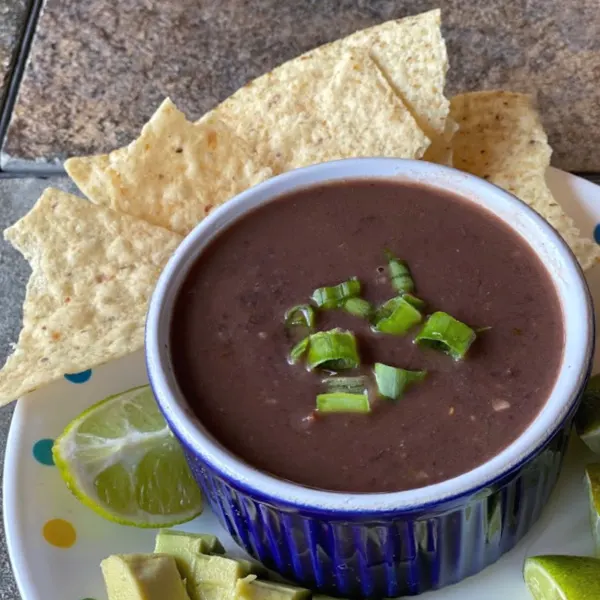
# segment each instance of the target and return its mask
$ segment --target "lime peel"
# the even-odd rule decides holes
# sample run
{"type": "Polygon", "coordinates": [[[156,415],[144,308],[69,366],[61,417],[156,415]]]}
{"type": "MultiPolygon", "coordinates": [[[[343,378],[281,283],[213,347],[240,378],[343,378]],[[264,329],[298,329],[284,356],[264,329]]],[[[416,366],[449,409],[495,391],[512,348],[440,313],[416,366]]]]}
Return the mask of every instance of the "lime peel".
{"type": "Polygon", "coordinates": [[[524,578],[530,592],[535,600],[597,600],[600,596],[600,560],[595,558],[560,555],[547,555],[527,558],[524,567],[524,578]]]}

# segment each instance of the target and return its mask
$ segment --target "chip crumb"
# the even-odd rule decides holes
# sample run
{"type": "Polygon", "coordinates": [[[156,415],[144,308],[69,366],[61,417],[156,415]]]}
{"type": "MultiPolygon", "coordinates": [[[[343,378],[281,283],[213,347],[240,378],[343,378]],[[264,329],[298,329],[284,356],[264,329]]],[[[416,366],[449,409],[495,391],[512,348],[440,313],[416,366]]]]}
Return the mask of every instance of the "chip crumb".
{"type": "Polygon", "coordinates": [[[449,409],[448,413],[450,416],[454,415],[455,411],[455,407],[453,406],[452,405],[449,409]]]}

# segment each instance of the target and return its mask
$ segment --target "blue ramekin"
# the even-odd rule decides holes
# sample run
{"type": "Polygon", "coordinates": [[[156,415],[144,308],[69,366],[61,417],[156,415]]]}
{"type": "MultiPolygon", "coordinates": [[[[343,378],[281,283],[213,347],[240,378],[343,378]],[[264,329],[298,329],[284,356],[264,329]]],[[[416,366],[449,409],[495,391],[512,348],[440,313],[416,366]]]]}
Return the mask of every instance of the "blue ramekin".
{"type": "Polygon", "coordinates": [[[594,318],[589,292],[578,263],[559,235],[536,213],[519,200],[488,182],[450,168],[419,161],[374,158],[345,160],[313,166],[281,175],[245,192],[213,212],[183,242],[165,268],[151,300],[146,329],[147,374],[160,407],[184,449],[194,475],[219,520],[241,546],[267,566],[304,585],[324,593],[355,598],[381,598],[417,594],[451,584],[480,571],[513,547],[537,520],[558,478],[571,427],[571,422],[591,368],[594,339],[594,318]],[[189,409],[173,375],[169,347],[169,331],[175,298],[188,270],[205,247],[217,234],[251,209],[299,188],[330,181],[359,178],[415,181],[454,192],[494,213],[522,236],[546,266],[561,301],[565,331],[565,349],[557,379],[546,405],[525,432],[501,453],[471,471],[450,480],[415,490],[381,494],[344,494],[306,488],[258,471],[220,445],[189,409]]]}

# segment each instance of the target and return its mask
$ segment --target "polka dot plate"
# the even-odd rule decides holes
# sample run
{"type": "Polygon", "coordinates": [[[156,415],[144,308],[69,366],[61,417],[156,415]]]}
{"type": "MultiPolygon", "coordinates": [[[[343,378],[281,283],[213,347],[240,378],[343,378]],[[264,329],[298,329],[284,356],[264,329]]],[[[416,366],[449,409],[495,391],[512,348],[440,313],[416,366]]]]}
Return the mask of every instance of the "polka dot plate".
{"type": "MultiPolygon", "coordinates": [[[[147,382],[142,352],[89,371],[65,375],[63,380],[29,395],[17,404],[7,444],[4,472],[4,519],[10,558],[23,600],[107,600],[98,563],[111,553],[152,552],[155,532],[131,528],[109,523],[78,502],[65,487],[52,461],[51,451],[52,441],[76,415],[92,404],[108,396],[147,382]]],[[[578,440],[573,439],[559,484],[539,522],[515,549],[482,573],[454,586],[422,596],[423,600],[526,600],[530,598],[522,580],[521,569],[524,556],[544,553],[591,554],[592,543],[588,522],[587,502],[583,486],[583,466],[593,458],[578,440]]],[[[552,189],[582,230],[600,243],[600,186],[551,168],[547,175],[552,189]]],[[[207,508],[200,517],[179,529],[217,534],[232,554],[243,556],[207,508]]],[[[596,303],[600,302],[600,268],[596,268],[588,278],[596,303]]],[[[596,352],[596,372],[600,371],[600,353],[596,352]]]]}

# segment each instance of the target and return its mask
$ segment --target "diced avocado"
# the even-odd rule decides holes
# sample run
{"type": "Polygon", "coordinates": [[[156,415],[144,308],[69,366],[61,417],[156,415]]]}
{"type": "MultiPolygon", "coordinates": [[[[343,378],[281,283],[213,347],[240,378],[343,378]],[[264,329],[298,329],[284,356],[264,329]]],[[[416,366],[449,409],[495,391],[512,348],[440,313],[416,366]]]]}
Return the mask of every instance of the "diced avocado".
{"type": "Polygon", "coordinates": [[[246,569],[249,574],[253,574],[259,577],[268,578],[268,570],[261,564],[257,562],[239,558],[235,559],[243,569],[246,569]]]}
{"type": "Polygon", "coordinates": [[[311,592],[307,589],[302,588],[286,584],[260,580],[252,575],[238,581],[236,587],[237,597],[241,600],[308,600],[311,596],[311,592]]]}
{"type": "Polygon", "coordinates": [[[224,554],[225,550],[218,538],[216,536],[208,534],[193,534],[172,530],[162,530],[157,534],[154,552],[159,553],[175,554],[178,549],[185,549],[193,552],[205,554],[224,554]]]}
{"type": "Polygon", "coordinates": [[[113,555],[102,561],[101,566],[109,600],[190,600],[179,574],[174,558],[165,554],[131,554],[129,555],[113,555]]]}
{"type": "Polygon", "coordinates": [[[245,577],[249,574],[250,563],[246,561],[239,561],[221,556],[200,554],[180,547],[171,551],[171,555],[175,557],[180,574],[186,581],[186,587],[191,600],[233,600],[235,593],[235,587],[238,579],[245,577]]]}

